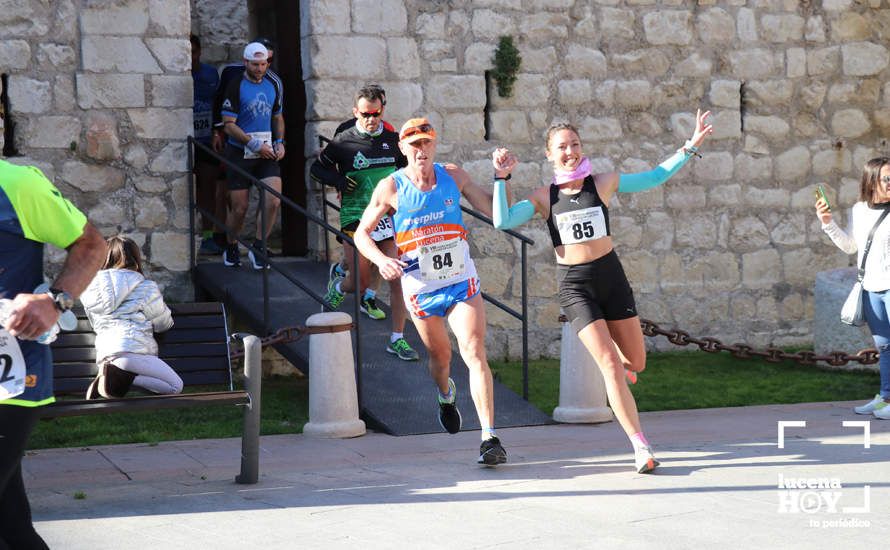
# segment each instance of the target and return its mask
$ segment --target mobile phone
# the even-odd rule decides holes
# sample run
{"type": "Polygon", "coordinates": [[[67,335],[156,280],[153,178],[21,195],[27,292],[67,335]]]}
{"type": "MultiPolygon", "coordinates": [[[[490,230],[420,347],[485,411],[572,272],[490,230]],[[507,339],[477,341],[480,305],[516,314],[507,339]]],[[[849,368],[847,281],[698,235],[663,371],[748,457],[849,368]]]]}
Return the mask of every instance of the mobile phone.
{"type": "Polygon", "coordinates": [[[820,199],[824,200],[829,212],[831,211],[831,206],[827,196],[822,185],[818,185],[815,192],[817,200],[820,199]]]}

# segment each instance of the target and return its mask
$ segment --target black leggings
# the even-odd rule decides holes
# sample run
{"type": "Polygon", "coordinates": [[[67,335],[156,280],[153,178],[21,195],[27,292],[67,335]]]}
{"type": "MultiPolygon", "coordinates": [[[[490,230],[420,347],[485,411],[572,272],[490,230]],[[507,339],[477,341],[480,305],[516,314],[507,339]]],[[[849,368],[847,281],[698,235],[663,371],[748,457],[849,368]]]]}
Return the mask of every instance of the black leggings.
{"type": "Polygon", "coordinates": [[[10,405],[0,405],[0,550],[17,550],[48,549],[47,545],[34,529],[29,505],[22,477],[21,464],[28,438],[36,423],[39,415],[39,409],[10,405]]]}

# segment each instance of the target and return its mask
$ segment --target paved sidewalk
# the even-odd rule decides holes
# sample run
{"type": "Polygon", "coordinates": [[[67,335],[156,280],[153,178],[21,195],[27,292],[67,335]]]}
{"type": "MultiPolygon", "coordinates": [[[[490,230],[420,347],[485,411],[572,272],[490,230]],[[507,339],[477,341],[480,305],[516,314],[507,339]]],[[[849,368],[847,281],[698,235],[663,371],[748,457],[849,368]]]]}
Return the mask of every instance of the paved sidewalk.
{"type": "Polygon", "coordinates": [[[320,440],[297,436],[269,436],[261,439],[261,479],[257,485],[237,485],[232,481],[239,470],[240,439],[225,439],[35,451],[23,464],[37,527],[52,548],[275,549],[484,548],[555,549],[578,548],[860,548],[890,540],[890,422],[852,414],[850,402],[643,413],[643,424],[663,463],[653,476],[634,473],[629,443],[615,422],[598,425],[560,425],[500,430],[510,462],[494,470],[477,466],[478,432],[395,437],[375,433],[351,440],[320,440]],[[777,425],[777,421],[807,421],[807,428],[787,428],[784,450],[777,447],[777,425]],[[842,427],[842,421],[869,421],[871,448],[864,449],[862,427],[842,427]],[[785,484],[834,484],[833,488],[779,489],[780,478],[785,484]]]}

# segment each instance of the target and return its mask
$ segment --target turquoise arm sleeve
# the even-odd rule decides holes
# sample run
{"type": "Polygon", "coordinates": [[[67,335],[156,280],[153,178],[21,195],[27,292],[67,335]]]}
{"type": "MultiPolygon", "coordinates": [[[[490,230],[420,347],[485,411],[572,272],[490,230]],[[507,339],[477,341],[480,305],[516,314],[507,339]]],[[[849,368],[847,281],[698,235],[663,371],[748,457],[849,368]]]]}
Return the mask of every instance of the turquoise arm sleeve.
{"type": "Polygon", "coordinates": [[[503,180],[495,180],[494,184],[492,212],[493,222],[495,228],[503,230],[514,228],[532,219],[535,213],[535,208],[532,202],[528,200],[521,201],[508,208],[507,203],[506,182],[503,180]]]}
{"type": "Polygon", "coordinates": [[[634,192],[641,191],[656,187],[664,183],[685,165],[690,156],[682,150],[680,150],[651,171],[631,174],[620,174],[618,192],[634,192]]]}

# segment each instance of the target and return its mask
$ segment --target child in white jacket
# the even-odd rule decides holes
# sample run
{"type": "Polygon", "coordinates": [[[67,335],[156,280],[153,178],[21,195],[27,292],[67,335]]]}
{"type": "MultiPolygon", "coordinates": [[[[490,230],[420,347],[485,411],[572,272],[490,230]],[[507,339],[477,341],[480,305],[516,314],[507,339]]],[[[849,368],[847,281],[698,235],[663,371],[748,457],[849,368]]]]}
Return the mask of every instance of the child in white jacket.
{"type": "Polygon", "coordinates": [[[173,324],[171,313],[165,303],[156,283],[144,277],[139,246],[130,238],[115,236],[106,239],[108,250],[105,264],[80,297],[96,336],[95,343],[97,362],[100,366],[98,375],[87,390],[86,399],[95,399],[99,395],[106,397],[123,397],[133,384],[157,394],[174,394],[182,392],[183,383],[178,374],[157,356],[158,347],[152,333],[167,331],[173,324]]]}

